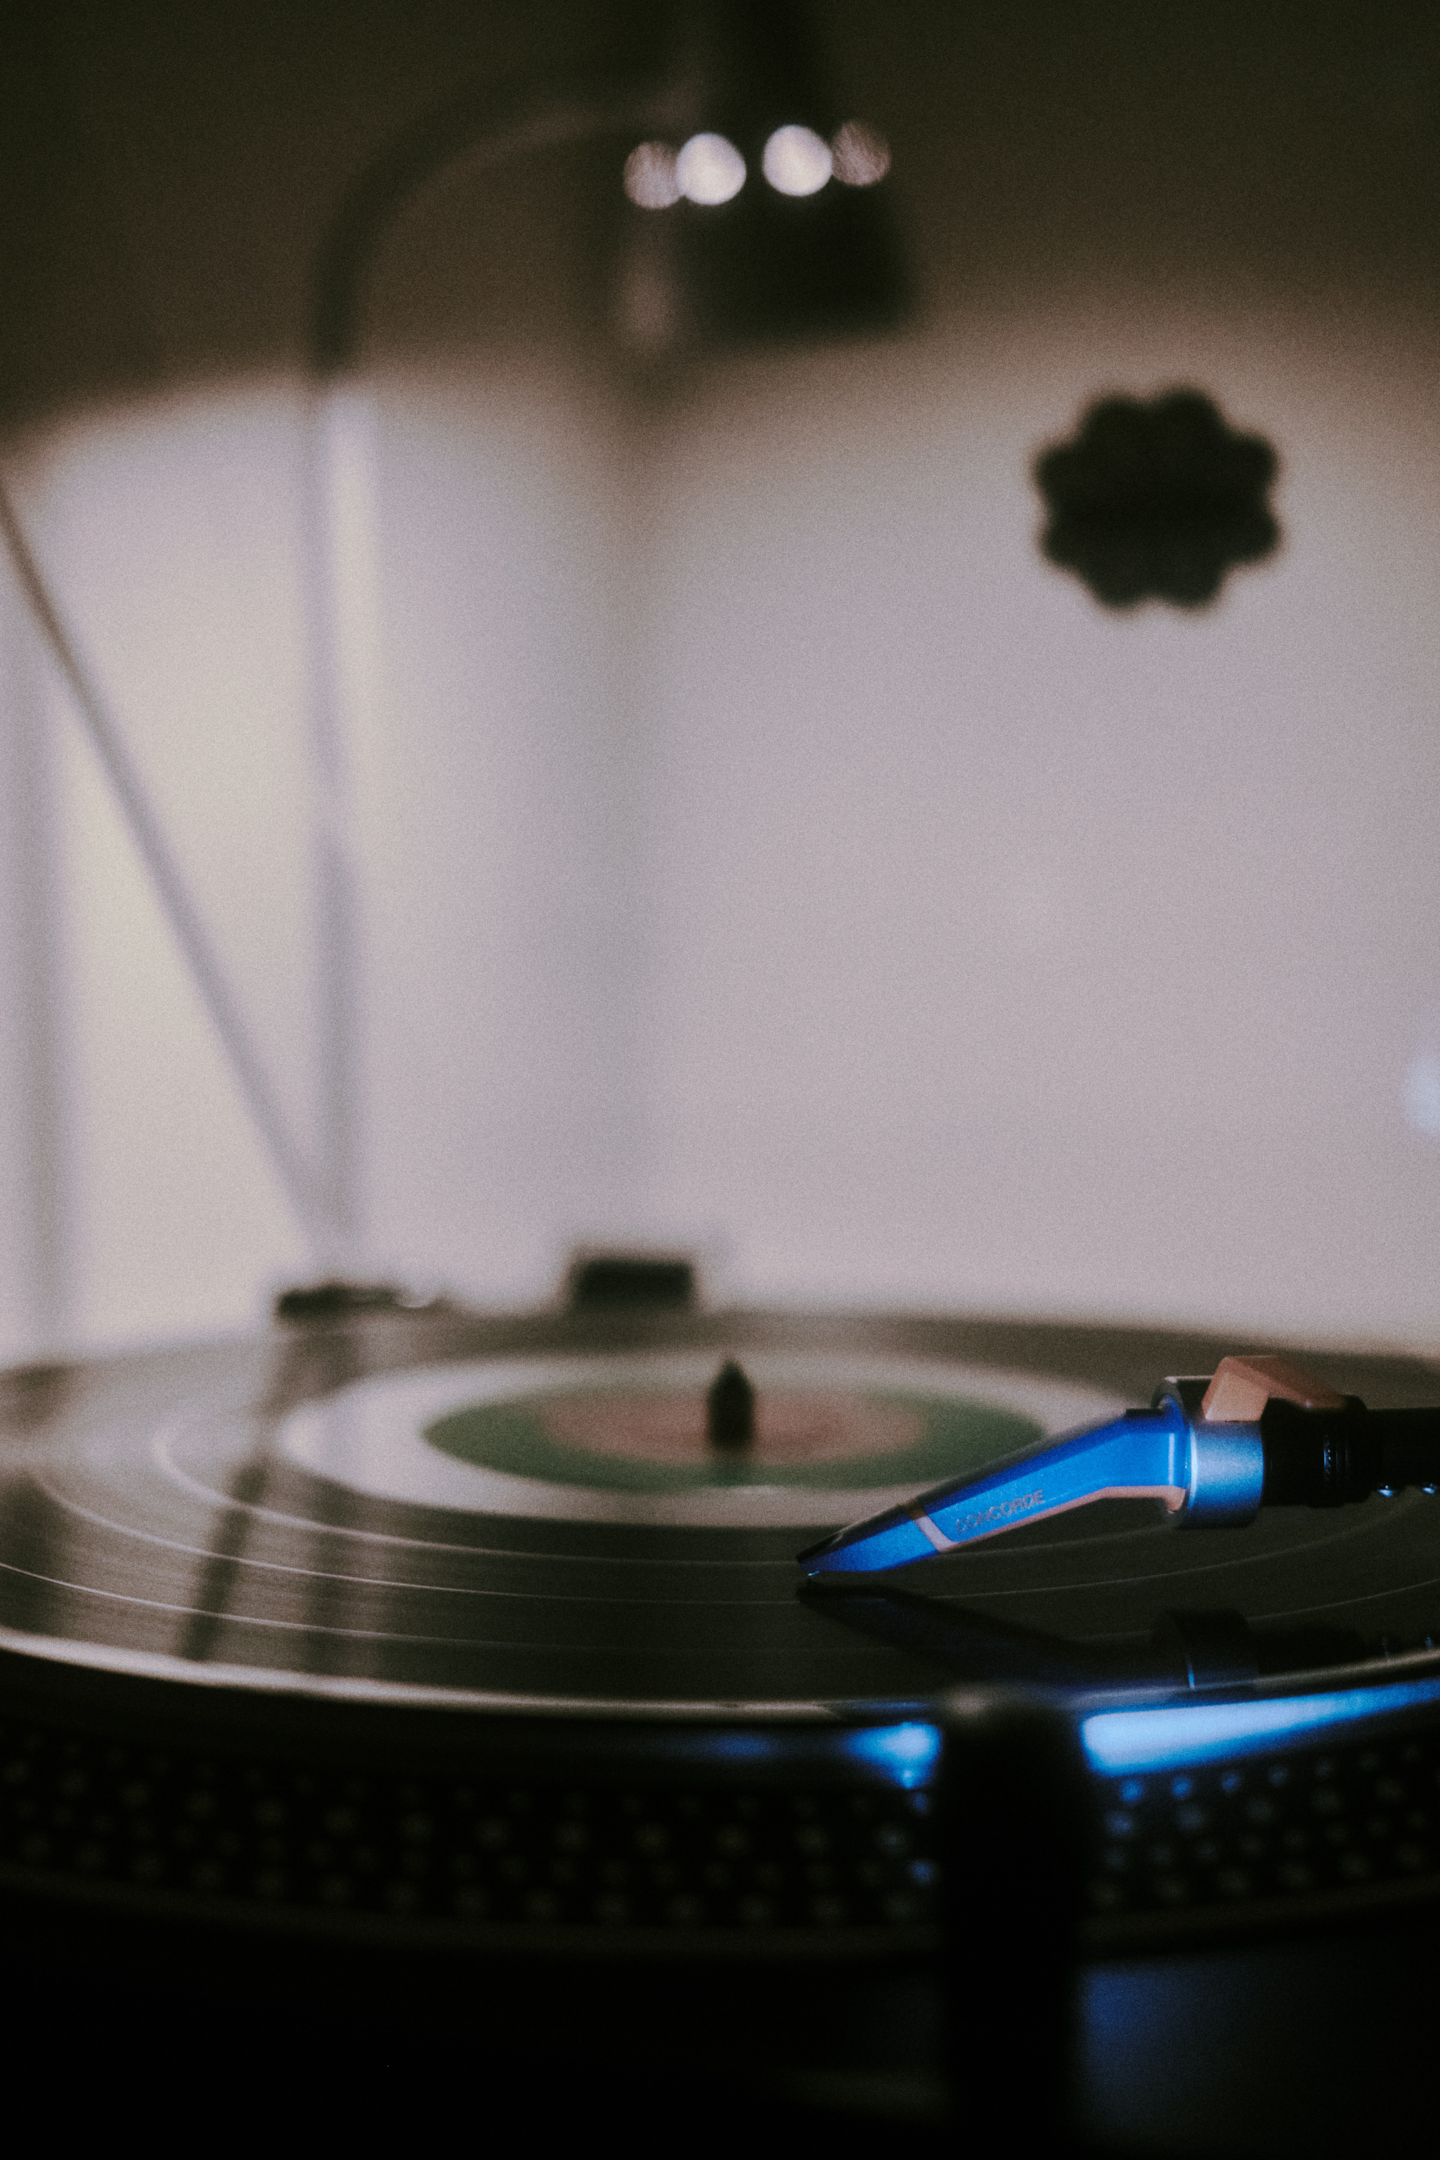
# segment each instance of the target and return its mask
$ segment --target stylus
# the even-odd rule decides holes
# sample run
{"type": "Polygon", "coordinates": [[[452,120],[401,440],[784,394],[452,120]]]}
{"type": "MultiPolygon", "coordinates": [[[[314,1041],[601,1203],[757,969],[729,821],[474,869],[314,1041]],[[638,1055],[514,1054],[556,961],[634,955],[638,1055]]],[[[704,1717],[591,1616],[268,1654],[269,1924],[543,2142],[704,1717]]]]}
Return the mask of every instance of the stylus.
{"type": "Polygon", "coordinates": [[[1440,1484],[1440,1408],[1369,1410],[1358,1397],[1340,1395],[1279,1357],[1226,1359],[1208,1379],[1167,1378],[1156,1391],[1152,1406],[1068,1434],[1000,1468],[944,1484],[831,1535],[797,1556],[809,1574],[899,1568],[1105,1498],[1146,1498],[1158,1501],[1181,1525],[1240,1528],[1268,1505],[1335,1506],[1410,1487],[1433,1493],[1440,1484]]]}

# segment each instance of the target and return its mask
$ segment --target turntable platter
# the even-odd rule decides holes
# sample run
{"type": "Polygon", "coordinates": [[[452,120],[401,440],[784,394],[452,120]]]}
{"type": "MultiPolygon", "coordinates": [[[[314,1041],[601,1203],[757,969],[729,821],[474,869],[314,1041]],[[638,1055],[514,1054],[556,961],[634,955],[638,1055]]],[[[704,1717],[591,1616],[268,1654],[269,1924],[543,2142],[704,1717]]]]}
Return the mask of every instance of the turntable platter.
{"type": "MultiPolygon", "coordinates": [[[[190,1677],[251,1673],[302,1686],[440,1690],[495,1704],[791,1717],[922,1698],[945,1680],[933,1661],[860,1636],[796,1595],[795,1549],[816,1534],[968,1468],[979,1468],[1135,1398],[1139,1338],[929,1323],[631,1318],[602,1328],[577,1315],[504,1323],[417,1314],[289,1334],[276,1342],[105,1362],[13,1380],[0,1519],[0,1619],[7,1643],[77,1660],[190,1677]],[[757,1391],[755,1438],[738,1451],[706,1443],[705,1388],[727,1358],[741,1360],[757,1391]]],[[[1180,1534],[1144,1504],[1115,1503],[1025,1529],[907,1575],[905,1589],[1014,1625],[1096,1646],[1143,1639],[1166,1610],[1224,1608],[1264,1627],[1350,1629],[1358,1656],[1440,1632],[1440,1516],[1419,1497],[1334,1512],[1270,1511],[1243,1533],[1180,1534]]],[[[1370,1361],[1362,1381],[1372,1400],[1434,1387],[1420,1366],[1370,1361]]],[[[1213,1356],[1208,1345],[1173,1343],[1169,1362],[1213,1356]]]]}
{"type": "MultiPolygon", "coordinates": [[[[632,1317],[618,1323],[561,1315],[501,1324],[442,1314],[369,1319],[260,1344],[118,1360],[13,1380],[0,1509],[0,1623],[12,1648],[184,1677],[251,1674],[328,1689],[440,1690],[493,1704],[787,1717],[924,1697],[946,1678],[933,1660],[860,1635],[796,1596],[795,1549],[830,1527],[1135,1400],[1162,1368],[1135,1336],[917,1322],[632,1317]],[[741,1360],[757,1391],[754,1441],[738,1451],[706,1443],[705,1387],[729,1358],[741,1360]]],[[[1142,1640],[1170,1609],[1228,1609],[1263,1627],[1349,1629],[1359,1657],[1440,1632],[1440,1516],[1419,1497],[1334,1512],[1270,1511],[1245,1532],[1180,1533],[1143,1504],[1114,1503],[1019,1531],[906,1576],[904,1588],[1014,1626],[1097,1646],[1142,1640]]],[[[1416,1364],[1344,1366],[1374,1401],[1434,1390],[1416,1364]]],[[[1213,1361],[1213,1346],[1174,1341],[1166,1363],[1213,1361]]]]}

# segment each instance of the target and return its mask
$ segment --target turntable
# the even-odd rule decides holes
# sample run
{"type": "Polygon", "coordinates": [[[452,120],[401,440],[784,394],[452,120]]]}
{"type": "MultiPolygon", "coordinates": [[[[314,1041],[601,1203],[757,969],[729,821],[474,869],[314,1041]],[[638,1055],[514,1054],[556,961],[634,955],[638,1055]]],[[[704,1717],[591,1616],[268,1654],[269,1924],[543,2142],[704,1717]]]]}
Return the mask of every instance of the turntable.
{"type": "MultiPolygon", "coordinates": [[[[502,1321],[443,1306],[345,1311],[339,1286],[295,1298],[272,1341],[23,1371],[8,1380],[1,1580],[5,1681],[0,1860],[9,1905],[48,1946],[181,1935],[251,1974],[352,1958],[384,1997],[397,1970],[515,1969],[519,1996],[602,1963],[628,2002],[649,1972],[714,2035],[715,1966],[771,1976],[741,1990],[751,2021],[789,1970],[832,2020],[823,2043],[801,2022],[781,2049],[720,2023],[762,2085],[901,2114],[943,2107],[934,1996],[890,2061],[835,2064],[833,2003],[922,1991],[942,1939],[941,1874],[956,1867],[934,1815],[943,1738],[973,1699],[1061,1704],[1086,1753],[1084,1821],[1082,1949],[1098,2000],[1180,1955],[1296,1940],[1319,1926],[1424,1910],[1440,1886],[1434,1792],[1440,1769],[1440,1663],[1431,1502],[1418,1492],[1338,1511],[1282,1510],[1248,1529],[1185,1535],[1149,1502],[1112,1498],[896,1575],[849,1579],[861,1596],[800,1597],[796,1547],[945,1471],[978,1470],[1125,1404],[1162,1359],[1205,1368],[1219,1348],[1207,1340],[1010,1323],[789,1317],[588,1301],[585,1276],[569,1309],[502,1321]],[[739,1439],[733,1399],[740,1376],[754,1391],[739,1439]]],[[[1423,1401],[1434,1376],[1404,1359],[1315,1360],[1374,1406],[1423,1401]]],[[[617,1260],[590,1264],[589,1289],[636,1287],[617,1260]]],[[[609,2076],[625,2061],[602,2017],[609,2076]]]]}

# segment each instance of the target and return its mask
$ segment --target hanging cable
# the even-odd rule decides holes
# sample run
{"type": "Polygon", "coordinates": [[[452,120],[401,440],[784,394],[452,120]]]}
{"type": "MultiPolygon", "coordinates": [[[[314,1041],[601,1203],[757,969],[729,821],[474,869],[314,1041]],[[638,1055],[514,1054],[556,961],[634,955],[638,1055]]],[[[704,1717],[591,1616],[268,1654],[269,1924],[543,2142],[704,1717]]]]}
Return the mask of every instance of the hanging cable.
{"type": "Polygon", "coordinates": [[[69,690],[201,999],[215,1029],[254,1126],[317,1258],[333,1245],[334,1233],[310,1170],[293,1141],[232,992],[118,728],[52,598],[6,487],[0,480],[0,531],[28,605],[69,690]]]}

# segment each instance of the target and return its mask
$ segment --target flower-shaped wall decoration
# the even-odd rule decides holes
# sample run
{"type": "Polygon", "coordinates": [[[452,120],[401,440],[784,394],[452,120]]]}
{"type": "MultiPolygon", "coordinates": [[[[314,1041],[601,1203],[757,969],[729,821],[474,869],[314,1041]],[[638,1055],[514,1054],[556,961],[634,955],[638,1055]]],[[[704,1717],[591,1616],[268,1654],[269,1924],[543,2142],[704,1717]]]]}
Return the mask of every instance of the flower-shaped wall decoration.
{"type": "Polygon", "coordinates": [[[1151,597],[1185,608],[1199,608],[1215,600],[1230,569],[1270,555],[1281,535],[1266,498],[1279,466],[1275,451],[1262,437],[1233,431],[1211,399],[1194,390],[1177,389],[1147,402],[1114,396],[1092,404],[1072,441],[1048,448],[1036,460],[1035,477],[1050,514],[1040,545],[1050,562],[1077,573],[1104,606],[1123,610],[1151,597]]]}

